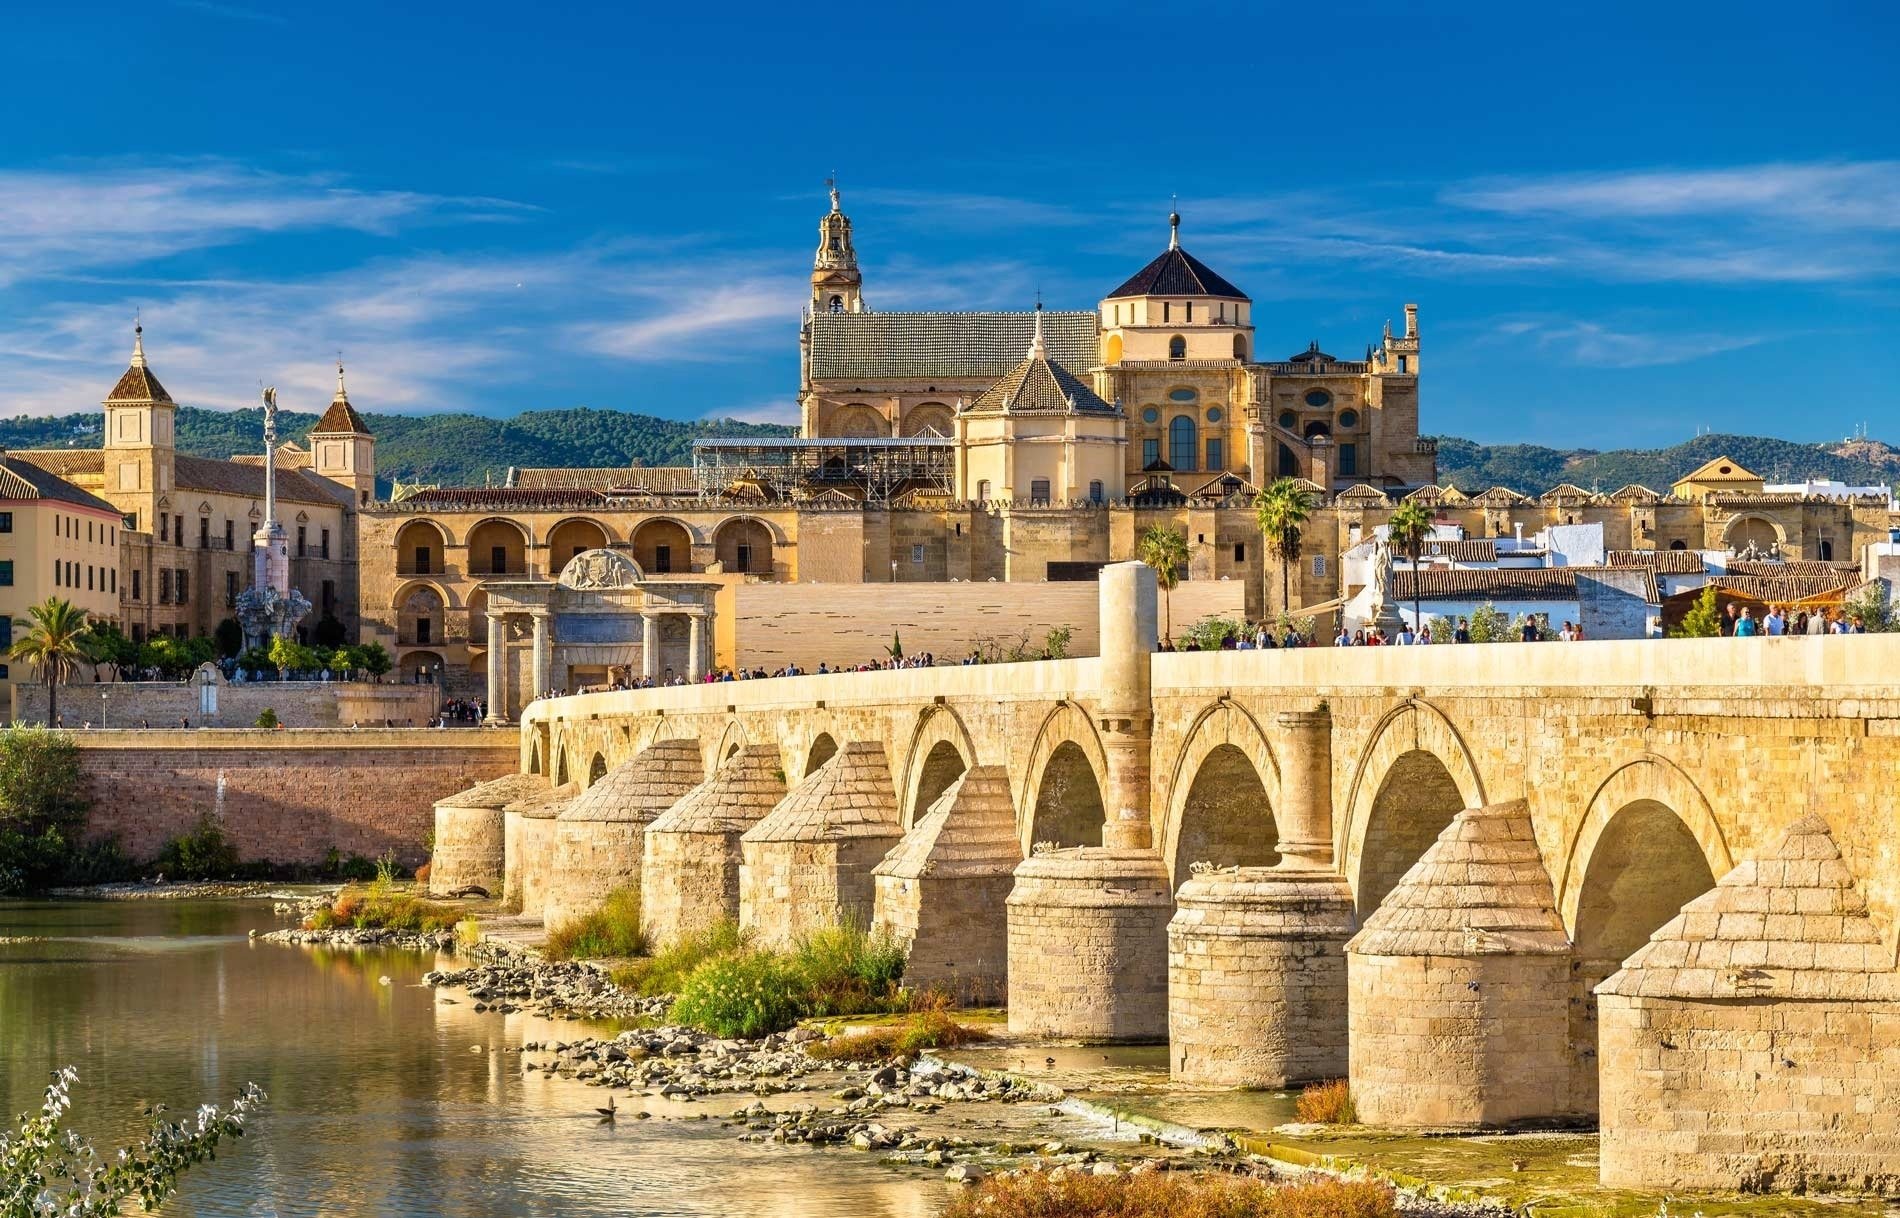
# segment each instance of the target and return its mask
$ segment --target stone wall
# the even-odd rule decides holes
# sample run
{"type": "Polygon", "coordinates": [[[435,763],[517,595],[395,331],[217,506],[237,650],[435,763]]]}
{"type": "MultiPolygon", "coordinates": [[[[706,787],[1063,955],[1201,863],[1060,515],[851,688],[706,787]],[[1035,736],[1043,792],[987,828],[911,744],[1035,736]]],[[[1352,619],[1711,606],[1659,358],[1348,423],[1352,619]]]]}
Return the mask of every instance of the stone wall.
{"type": "MultiPolygon", "coordinates": [[[[274,682],[220,685],[216,691],[218,713],[207,716],[201,712],[200,688],[189,682],[108,682],[61,687],[59,713],[67,726],[169,729],[188,721],[192,727],[249,728],[263,711],[270,708],[287,728],[347,728],[357,724],[365,726],[424,727],[440,705],[441,693],[435,686],[344,682],[274,682]]],[[[13,686],[13,720],[44,724],[47,712],[47,691],[42,684],[23,683],[13,686]]]]}
{"type": "Polygon", "coordinates": [[[392,850],[405,866],[425,862],[436,800],[514,770],[517,748],[513,733],[481,730],[266,731],[209,729],[186,731],[96,731],[75,733],[86,792],[92,803],[88,832],[95,837],[115,835],[132,858],[154,857],[168,839],[193,829],[203,815],[214,816],[243,859],[290,864],[320,864],[330,850],[373,858],[392,850]]]}

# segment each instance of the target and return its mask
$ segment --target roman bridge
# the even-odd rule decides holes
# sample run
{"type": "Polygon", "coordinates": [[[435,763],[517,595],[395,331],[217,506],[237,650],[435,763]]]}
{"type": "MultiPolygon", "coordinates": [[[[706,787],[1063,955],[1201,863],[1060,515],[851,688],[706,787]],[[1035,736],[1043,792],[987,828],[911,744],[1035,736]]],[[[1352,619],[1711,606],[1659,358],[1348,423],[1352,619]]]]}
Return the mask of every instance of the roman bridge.
{"type": "Polygon", "coordinates": [[[680,934],[722,911],[770,942],[845,916],[874,920],[912,943],[912,977],[1009,997],[1014,1031],[1089,1039],[1171,1039],[1176,1075],[1197,1082],[1263,1085],[1350,1073],[1362,1117],[1381,1124],[1483,1126],[1603,1117],[1605,1179],[1650,1185],[1796,1187],[1828,1182],[1892,1190],[1900,1179],[1900,986],[1894,985],[1900,839],[1890,791],[1900,771],[1900,635],[1155,654],[1153,575],[1125,563],[1104,571],[1099,658],[801,677],[577,696],[535,703],[522,718],[522,792],[506,818],[508,887],[552,922],[637,877],[651,925],[680,934]],[[723,865],[681,864],[673,843],[713,842],[723,865]]]}

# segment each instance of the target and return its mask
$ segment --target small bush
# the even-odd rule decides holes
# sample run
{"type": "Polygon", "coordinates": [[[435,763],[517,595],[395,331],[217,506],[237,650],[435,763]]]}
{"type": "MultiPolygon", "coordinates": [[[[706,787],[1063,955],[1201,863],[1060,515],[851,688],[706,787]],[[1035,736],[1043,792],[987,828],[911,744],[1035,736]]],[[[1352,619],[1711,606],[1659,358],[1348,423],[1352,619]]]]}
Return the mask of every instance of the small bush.
{"type": "Polygon", "coordinates": [[[892,1010],[906,962],[903,948],[888,936],[870,934],[856,926],[847,925],[813,932],[800,939],[791,955],[791,966],[806,995],[807,1015],[838,1016],[892,1010]]]}
{"type": "Polygon", "coordinates": [[[822,1060],[861,1063],[881,1062],[896,1059],[911,1060],[925,1050],[957,1046],[989,1039],[989,1033],[981,1029],[958,1023],[945,1010],[927,1010],[911,1016],[901,1023],[878,1027],[861,1033],[835,1036],[808,1049],[810,1055],[822,1060]]]}
{"type": "Polygon", "coordinates": [[[462,916],[459,910],[408,895],[376,891],[345,890],[329,906],[319,909],[305,923],[305,928],[321,930],[348,927],[359,929],[388,929],[419,933],[430,933],[456,930],[462,916]]]}
{"type": "Polygon", "coordinates": [[[154,865],[168,877],[195,880],[207,880],[228,877],[238,869],[239,861],[237,850],[225,837],[220,826],[208,814],[202,816],[193,831],[168,839],[154,865]]]}
{"type": "Polygon", "coordinates": [[[1296,1103],[1296,1118],[1303,1123],[1354,1124],[1357,1118],[1347,1079],[1337,1079],[1308,1085],[1303,1090],[1296,1103]]]}
{"type": "Polygon", "coordinates": [[[544,952],[550,959],[563,960],[638,956],[646,950],[640,922],[640,895],[637,887],[618,889],[610,893],[601,907],[579,919],[561,925],[548,932],[544,952]]]}
{"type": "Polygon", "coordinates": [[[992,1178],[958,1196],[944,1212],[944,1218],[1354,1218],[1394,1218],[1396,1210],[1391,1189],[1383,1184],[1320,1179],[1284,1185],[1220,1175],[1156,1172],[1110,1176],[1031,1172],[992,1178]]]}
{"type": "Polygon", "coordinates": [[[704,930],[687,935],[650,957],[636,959],[612,969],[609,975],[617,986],[648,996],[677,994],[690,974],[708,960],[739,951],[745,942],[736,923],[728,918],[704,930]]]}
{"type": "Polygon", "coordinates": [[[687,977],[672,1010],[672,1019],[723,1037],[753,1038],[788,1029],[802,1016],[798,997],[799,981],[783,958],[773,953],[742,951],[706,960],[687,977]]]}
{"type": "Polygon", "coordinates": [[[255,728],[268,729],[275,729],[280,723],[274,709],[268,707],[259,713],[254,724],[255,728]]]}
{"type": "Polygon", "coordinates": [[[417,867],[414,873],[414,879],[419,886],[426,887],[432,868],[432,862],[426,861],[417,867]]]}

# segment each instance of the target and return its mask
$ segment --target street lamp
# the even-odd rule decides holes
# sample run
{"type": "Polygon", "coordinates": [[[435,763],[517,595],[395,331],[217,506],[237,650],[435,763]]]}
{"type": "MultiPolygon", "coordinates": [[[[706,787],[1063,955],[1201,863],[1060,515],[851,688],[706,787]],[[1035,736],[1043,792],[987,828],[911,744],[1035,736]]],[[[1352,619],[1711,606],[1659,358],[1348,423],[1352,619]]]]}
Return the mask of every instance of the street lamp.
{"type": "Polygon", "coordinates": [[[109,691],[101,690],[101,731],[107,727],[107,707],[109,696],[109,691]]]}

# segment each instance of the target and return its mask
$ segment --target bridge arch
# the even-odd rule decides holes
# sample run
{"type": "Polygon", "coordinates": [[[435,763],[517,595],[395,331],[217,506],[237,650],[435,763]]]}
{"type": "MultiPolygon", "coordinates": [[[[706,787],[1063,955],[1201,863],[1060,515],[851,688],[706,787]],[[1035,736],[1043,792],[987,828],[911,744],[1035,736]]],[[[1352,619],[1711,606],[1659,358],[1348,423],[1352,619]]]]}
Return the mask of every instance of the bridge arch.
{"type": "Polygon", "coordinates": [[[933,704],[923,711],[906,751],[905,775],[900,812],[904,826],[907,830],[962,773],[976,763],[976,752],[971,736],[959,715],[948,706],[933,704]]]}
{"type": "Polygon", "coordinates": [[[836,755],[839,745],[831,732],[821,730],[812,739],[802,758],[801,777],[810,775],[836,755]]]}
{"type": "Polygon", "coordinates": [[[1619,898],[1616,890],[1633,866],[1654,874],[1644,887],[1653,891],[1646,905],[1669,899],[1701,879],[1698,870],[1710,878],[1670,907],[1669,913],[1641,931],[1641,939],[1616,958],[1621,961],[1681,908],[1734,866],[1733,856],[1709,802],[1692,778],[1676,763],[1653,753],[1644,753],[1620,764],[1597,786],[1569,842],[1557,883],[1559,911],[1581,955],[1587,943],[1596,943],[1606,935],[1621,942],[1636,932],[1599,924],[1607,918],[1629,924],[1635,909],[1628,894],[1619,898]]]}
{"type": "Polygon", "coordinates": [[[1460,811],[1486,803],[1483,783],[1469,748],[1442,710],[1416,697],[1388,712],[1374,728],[1354,769],[1347,802],[1346,839],[1340,851],[1362,923],[1460,811]]]}
{"type": "Polygon", "coordinates": [[[748,744],[745,728],[742,720],[735,716],[730,718],[717,737],[711,751],[705,759],[704,771],[710,775],[748,744]]]}
{"type": "Polygon", "coordinates": [[[1065,846],[1102,844],[1102,829],[1106,822],[1105,791],[1107,768],[1105,751],[1091,718],[1076,703],[1065,700],[1049,711],[1038,730],[1016,805],[1025,857],[1038,841],[1054,841],[1065,846]]]}
{"type": "Polygon", "coordinates": [[[1173,766],[1161,843],[1177,889],[1188,877],[1190,864],[1201,860],[1220,866],[1265,866],[1278,861],[1275,805],[1280,783],[1279,768],[1266,732],[1251,714],[1225,698],[1202,710],[1188,731],[1187,742],[1173,766]]]}
{"type": "Polygon", "coordinates": [[[603,752],[595,752],[590,761],[585,786],[589,788],[606,776],[608,769],[608,762],[603,752]]]}

